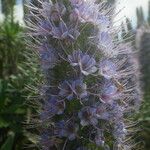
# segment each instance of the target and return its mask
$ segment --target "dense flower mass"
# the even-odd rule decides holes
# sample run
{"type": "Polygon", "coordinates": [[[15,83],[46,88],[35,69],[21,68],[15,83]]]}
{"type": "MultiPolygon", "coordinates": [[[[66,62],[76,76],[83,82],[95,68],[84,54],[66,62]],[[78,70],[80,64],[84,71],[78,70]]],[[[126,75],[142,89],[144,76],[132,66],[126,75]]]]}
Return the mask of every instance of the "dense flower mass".
{"type": "Polygon", "coordinates": [[[106,2],[94,0],[63,0],[59,1],[49,0],[37,0],[38,5],[36,6],[30,2],[29,9],[30,14],[27,22],[29,30],[30,44],[33,40],[33,47],[39,55],[40,59],[40,64],[45,77],[43,84],[43,86],[39,92],[40,97],[39,98],[40,109],[38,125],[39,133],[40,134],[39,141],[40,148],[44,150],[90,150],[94,149],[115,150],[130,150],[130,146],[127,147],[131,129],[129,129],[128,124],[129,123],[127,117],[132,114],[141,100],[138,71],[136,60],[132,51],[131,44],[123,42],[116,38],[118,32],[113,24],[111,17],[113,16],[112,12],[113,8],[109,7],[106,2]]]}

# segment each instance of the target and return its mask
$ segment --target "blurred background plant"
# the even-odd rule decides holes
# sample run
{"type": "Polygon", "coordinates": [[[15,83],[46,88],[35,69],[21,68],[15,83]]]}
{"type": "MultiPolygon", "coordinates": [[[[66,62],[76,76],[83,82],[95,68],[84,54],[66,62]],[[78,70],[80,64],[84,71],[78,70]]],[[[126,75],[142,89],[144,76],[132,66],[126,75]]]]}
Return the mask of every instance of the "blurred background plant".
{"type": "MultiPolygon", "coordinates": [[[[6,18],[0,24],[0,150],[18,150],[22,149],[27,145],[24,145],[26,142],[35,140],[26,132],[23,122],[27,121],[30,122],[30,113],[34,109],[26,105],[27,100],[34,95],[34,91],[32,91],[32,88],[27,88],[27,85],[33,85],[39,81],[41,76],[38,69],[38,65],[36,62],[36,57],[32,57],[33,53],[28,49],[26,48],[25,43],[22,38],[22,34],[25,30],[23,26],[21,26],[15,21],[14,10],[15,0],[2,0],[1,3],[2,12],[6,18]],[[29,60],[32,58],[32,61],[29,60]]],[[[121,38],[127,38],[127,40],[135,40],[134,45],[139,51],[139,58],[141,67],[142,81],[144,92],[144,102],[140,112],[138,116],[138,120],[142,122],[142,130],[140,138],[144,141],[146,145],[145,150],[149,150],[150,146],[150,127],[150,101],[149,103],[150,95],[150,41],[150,1],[148,15],[147,19],[145,19],[142,7],[136,9],[137,17],[137,26],[133,28],[132,24],[128,18],[127,18],[125,23],[122,23],[122,29],[121,38]],[[130,35],[135,34],[132,36],[130,35]]],[[[115,4],[115,0],[107,0],[111,3],[115,4]]],[[[28,12],[24,6],[24,13],[28,13],[28,12]]],[[[22,1],[26,4],[25,0],[22,1]]]]}
{"type": "Polygon", "coordinates": [[[24,28],[20,26],[17,22],[14,21],[14,13],[13,9],[15,4],[15,0],[2,0],[2,11],[5,16],[4,21],[0,23],[0,150],[13,150],[11,149],[18,150],[23,149],[27,140],[28,142],[28,135],[25,129],[23,122],[30,119],[30,113],[31,109],[26,103],[28,99],[32,94],[32,90],[27,90],[26,86],[30,84],[34,85],[34,84],[38,78],[39,74],[37,72],[37,68],[38,68],[34,62],[34,56],[30,62],[30,60],[32,53],[26,48],[25,43],[22,38],[22,33],[24,32],[24,28]]]}
{"type": "Polygon", "coordinates": [[[141,133],[140,140],[143,140],[145,144],[145,149],[148,150],[149,150],[150,146],[150,142],[149,144],[150,138],[150,60],[150,35],[150,2],[149,0],[148,7],[148,12],[147,19],[144,15],[144,12],[142,7],[136,8],[137,25],[136,28],[133,28],[131,21],[127,18],[125,23],[122,24],[122,33],[121,38],[127,38],[128,40],[135,41],[133,46],[138,50],[139,64],[140,64],[141,72],[141,84],[143,91],[143,96],[144,100],[140,112],[137,117],[138,119],[141,123],[141,127],[142,131],[141,133]]]}

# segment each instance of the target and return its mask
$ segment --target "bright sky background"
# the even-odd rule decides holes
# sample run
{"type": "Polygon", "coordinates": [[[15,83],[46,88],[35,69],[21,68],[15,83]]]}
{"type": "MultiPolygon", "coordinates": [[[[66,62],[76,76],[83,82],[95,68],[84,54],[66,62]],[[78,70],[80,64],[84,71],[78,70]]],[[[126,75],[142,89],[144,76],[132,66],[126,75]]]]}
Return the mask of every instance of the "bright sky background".
{"type": "Polygon", "coordinates": [[[23,24],[23,9],[22,0],[15,0],[17,1],[17,5],[15,7],[15,12],[16,20],[17,20],[21,23],[19,24],[23,24]]]}
{"type": "MultiPolygon", "coordinates": [[[[15,17],[15,20],[19,21],[21,25],[22,23],[23,25],[23,11],[22,0],[16,0],[16,5],[14,9],[15,11],[15,15],[14,13],[15,17]]],[[[2,20],[4,16],[3,15],[2,13],[1,15],[1,1],[3,0],[0,0],[0,22],[2,20]]]]}
{"type": "MultiPolygon", "coordinates": [[[[124,7],[125,7],[116,18],[116,20],[121,20],[117,23],[119,24],[124,20],[120,19],[122,20],[119,19],[122,18],[125,16],[131,19],[129,20],[132,20],[132,23],[134,27],[136,24],[136,7],[138,7],[142,6],[144,11],[145,17],[147,17],[148,9],[148,1],[150,0],[118,0],[119,2],[117,2],[117,10],[122,9],[124,7]],[[120,4],[118,3],[120,2],[120,4]]],[[[17,0],[17,5],[15,7],[15,13],[16,19],[20,21],[21,25],[23,22],[22,20],[23,16],[23,11],[22,4],[22,0],[17,0]]],[[[0,15],[0,21],[2,17],[2,16],[1,12],[0,15]]]]}
{"type": "Polygon", "coordinates": [[[116,18],[116,20],[120,20],[119,19],[124,17],[125,16],[129,18],[130,18],[130,19],[132,22],[133,26],[137,25],[136,24],[136,20],[137,22],[136,17],[136,8],[142,6],[143,8],[144,13],[145,17],[147,17],[148,11],[148,4],[149,0],[118,0],[117,5],[117,10],[122,9],[122,10],[116,18]],[[120,1],[120,5],[119,3],[120,1]]]}

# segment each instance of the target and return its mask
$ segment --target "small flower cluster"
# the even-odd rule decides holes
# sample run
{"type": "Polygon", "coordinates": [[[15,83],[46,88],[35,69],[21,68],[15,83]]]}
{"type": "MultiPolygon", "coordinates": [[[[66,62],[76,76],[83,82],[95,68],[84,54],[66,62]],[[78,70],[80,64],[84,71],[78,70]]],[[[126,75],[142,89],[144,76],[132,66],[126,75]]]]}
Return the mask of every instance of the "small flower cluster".
{"type": "Polygon", "coordinates": [[[54,149],[59,149],[78,150],[86,150],[91,149],[84,143],[90,143],[97,147],[101,147],[105,149],[110,149],[108,140],[114,140],[114,144],[117,144],[115,150],[125,150],[125,144],[126,136],[130,134],[127,129],[127,121],[125,121],[125,116],[127,116],[128,112],[135,108],[139,102],[137,94],[140,96],[140,92],[138,82],[138,69],[135,65],[131,47],[129,44],[121,43],[115,40],[117,32],[111,21],[111,13],[112,8],[105,8],[104,2],[99,3],[95,0],[72,0],[68,1],[62,0],[61,2],[44,1],[39,0],[39,7],[29,4],[30,15],[28,25],[30,37],[34,40],[33,47],[37,48],[39,53],[42,70],[45,72],[46,88],[43,87],[40,98],[42,106],[40,114],[40,118],[41,126],[39,142],[43,150],[54,149]],[[111,136],[105,136],[108,131],[111,136]],[[118,149],[121,144],[122,149],[118,149]]]}

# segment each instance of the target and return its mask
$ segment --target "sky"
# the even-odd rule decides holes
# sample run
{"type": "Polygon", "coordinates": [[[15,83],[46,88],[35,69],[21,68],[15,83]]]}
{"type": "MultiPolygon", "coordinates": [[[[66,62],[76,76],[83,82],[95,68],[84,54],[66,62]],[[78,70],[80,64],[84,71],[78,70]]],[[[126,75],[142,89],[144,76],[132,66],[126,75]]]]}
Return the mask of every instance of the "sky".
{"type": "MultiPolygon", "coordinates": [[[[133,26],[136,26],[136,7],[138,7],[142,6],[144,11],[145,17],[147,17],[148,7],[148,1],[150,0],[118,0],[116,7],[117,8],[116,12],[117,11],[121,9],[121,11],[117,17],[116,16],[115,22],[116,20],[119,25],[122,21],[123,21],[124,17],[125,16],[129,18],[132,22],[133,26]]],[[[17,0],[17,5],[15,7],[15,12],[16,20],[19,20],[20,24],[23,24],[22,17],[23,19],[23,13],[22,0],[17,0]]],[[[0,21],[3,16],[0,12],[0,21]]]]}
{"type": "MultiPolygon", "coordinates": [[[[15,14],[14,12],[15,19],[16,21],[20,21],[18,22],[23,25],[23,11],[22,0],[16,0],[16,4],[14,8],[14,9],[15,14]]],[[[0,22],[2,20],[4,16],[3,15],[1,12],[1,1],[3,0],[0,0],[0,22]]]]}
{"type": "Polygon", "coordinates": [[[136,26],[136,21],[137,23],[136,16],[136,8],[142,6],[143,8],[144,13],[145,17],[147,17],[148,11],[148,4],[149,0],[118,0],[117,4],[116,8],[117,6],[117,10],[116,11],[120,10],[121,8],[121,11],[116,18],[116,20],[119,20],[120,19],[119,23],[123,22],[121,21],[123,20],[119,18],[122,18],[127,17],[131,20],[134,27],[136,26]]]}
{"type": "Polygon", "coordinates": [[[23,9],[22,0],[17,0],[16,4],[17,2],[17,4],[14,9],[15,9],[15,13],[16,19],[17,20],[21,23],[19,24],[23,24],[23,9]]]}

